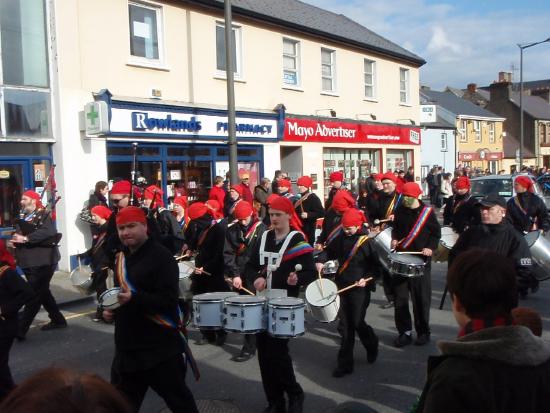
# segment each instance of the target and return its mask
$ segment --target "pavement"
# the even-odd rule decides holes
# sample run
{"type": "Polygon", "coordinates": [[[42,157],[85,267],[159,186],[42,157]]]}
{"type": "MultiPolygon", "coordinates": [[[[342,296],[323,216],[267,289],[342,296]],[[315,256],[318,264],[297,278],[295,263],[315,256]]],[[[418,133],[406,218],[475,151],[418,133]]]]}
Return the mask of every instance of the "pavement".
{"type": "Polygon", "coordinates": [[[56,301],[61,308],[83,301],[92,301],[95,299],[95,295],[86,296],[81,293],[75,288],[73,286],[70,279],[70,273],[63,271],[56,271],[50,284],[50,289],[56,301]]]}

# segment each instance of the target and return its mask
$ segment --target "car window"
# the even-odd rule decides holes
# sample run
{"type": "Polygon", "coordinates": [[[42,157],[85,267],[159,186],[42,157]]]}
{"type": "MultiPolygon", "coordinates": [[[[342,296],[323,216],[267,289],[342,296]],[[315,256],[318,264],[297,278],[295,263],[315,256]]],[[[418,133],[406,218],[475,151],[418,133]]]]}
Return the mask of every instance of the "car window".
{"type": "Polygon", "coordinates": [[[471,192],[473,196],[485,196],[492,193],[495,193],[501,196],[508,197],[512,196],[513,187],[511,179],[476,179],[471,182],[471,192]]]}

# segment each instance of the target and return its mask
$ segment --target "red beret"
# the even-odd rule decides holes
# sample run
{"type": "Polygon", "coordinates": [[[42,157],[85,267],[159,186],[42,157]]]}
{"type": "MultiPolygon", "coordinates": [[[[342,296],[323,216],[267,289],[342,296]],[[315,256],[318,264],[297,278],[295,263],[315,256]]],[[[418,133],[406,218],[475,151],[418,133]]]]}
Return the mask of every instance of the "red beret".
{"type": "Polygon", "coordinates": [[[529,190],[530,190],[533,185],[533,184],[530,178],[526,176],[518,176],[517,178],[516,176],[515,183],[516,183],[529,190]]]}
{"type": "Polygon", "coordinates": [[[131,183],[126,180],[122,180],[124,181],[119,181],[113,184],[112,188],[111,189],[110,194],[115,195],[129,195],[131,191],[131,183]]]}
{"type": "Polygon", "coordinates": [[[381,180],[390,180],[395,183],[397,183],[397,179],[396,175],[392,172],[389,171],[384,174],[383,175],[381,180]]]}
{"type": "Polygon", "coordinates": [[[243,188],[239,185],[232,185],[230,188],[230,190],[234,190],[235,191],[241,196],[243,195],[243,188]]]}
{"type": "Polygon", "coordinates": [[[243,220],[247,218],[252,215],[254,211],[252,205],[248,202],[239,202],[235,208],[234,213],[235,218],[239,220],[243,220]]]}
{"type": "Polygon", "coordinates": [[[187,206],[187,197],[185,196],[179,196],[175,198],[174,197],[173,203],[176,204],[180,205],[181,207],[186,208],[187,206]]]}
{"type": "Polygon", "coordinates": [[[374,174],[373,177],[375,181],[382,181],[384,175],[380,173],[376,174],[374,174]]]}
{"type": "Polygon", "coordinates": [[[346,190],[338,190],[334,196],[332,204],[332,208],[338,212],[338,213],[342,214],[350,208],[354,207],[356,202],[352,195],[346,190]]]}
{"type": "Polygon", "coordinates": [[[35,200],[37,208],[42,208],[43,205],[41,201],[41,195],[36,192],[31,190],[27,190],[21,195],[35,200]]]}
{"type": "Polygon", "coordinates": [[[311,189],[313,182],[310,176],[303,176],[299,178],[298,177],[297,184],[299,186],[303,186],[311,189]]]}
{"type": "Polygon", "coordinates": [[[112,211],[108,208],[102,205],[98,205],[91,208],[90,212],[106,220],[108,220],[112,213],[112,211]]]}
{"type": "Polygon", "coordinates": [[[270,194],[267,198],[266,203],[267,205],[271,205],[272,202],[278,197],[280,196],[276,194],[270,194]]]}
{"type": "Polygon", "coordinates": [[[117,226],[127,224],[132,222],[136,222],[146,224],[146,216],[144,210],[138,207],[133,206],[129,206],[118,211],[116,218],[116,222],[117,226]]]}
{"type": "Polygon", "coordinates": [[[358,227],[367,221],[363,212],[355,208],[350,208],[343,214],[342,221],[342,227],[351,227],[353,226],[358,227]]]}
{"type": "Polygon", "coordinates": [[[344,175],[342,171],[334,171],[336,172],[332,172],[329,177],[331,182],[340,181],[341,183],[344,179],[344,175]]]}
{"type": "Polygon", "coordinates": [[[163,191],[158,187],[154,185],[150,185],[145,189],[144,194],[144,198],[147,199],[153,199],[154,196],[157,201],[161,199],[162,199],[163,193],[163,191]],[[154,195],[156,192],[156,196],[154,195]]]}
{"type": "Polygon", "coordinates": [[[290,180],[288,179],[282,179],[278,181],[278,186],[281,187],[285,187],[290,189],[292,186],[292,184],[290,180]]]}
{"type": "Polygon", "coordinates": [[[404,196],[408,196],[410,197],[417,198],[422,194],[422,190],[418,184],[414,182],[407,182],[402,186],[402,190],[401,191],[404,196]]]}
{"type": "Polygon", "coordinates": [[[456,180],[455,185],[456,189],[470,189],[471,186],[469,178],[465,176],[461,176],[456,180]]]}
{"type": "Polygon", "coordinates": [[[208,208],[207,207],[204,203],[200,202],[196,202],[192,204],[191,204],[188,210],[188,214],[190,219],[193,220],[201,217],[207,213],[208,212],[208,208]]]}
{"type": "Polygon", "coordinates": [[[277,198],[273,199],[271,203],[269,205],[271,210],[272,209],[282,211],[288,214],[292,215],[293,211],[294,213],[294,208],[292,203],[289,199],[285,197],[277,196],[277,198]]]}

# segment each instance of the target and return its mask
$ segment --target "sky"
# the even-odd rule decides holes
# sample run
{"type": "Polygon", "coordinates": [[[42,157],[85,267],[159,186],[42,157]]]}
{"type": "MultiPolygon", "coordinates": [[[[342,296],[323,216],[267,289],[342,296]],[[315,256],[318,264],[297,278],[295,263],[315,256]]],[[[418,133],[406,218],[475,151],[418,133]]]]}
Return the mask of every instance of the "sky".
{"type": "MultiPolygon", "coordinates": [[[[486,86],[497,80],[499,71],[512,72],[514,81],[520,81],[520,50],[517,45],[541,41],[550,38],[550,0],[388,0],[302,0],[308,3],[349,17],[378,34],[420,56],[427,62],[420,70],[420,80],[422,85],[430,86],[433,90],[442,90],[447,86],[465,88],[468,83],[475,83],[479,86],[486,86]]],[[[523,81],[550,79],[550,41],[524,50],[523,81]]]]}

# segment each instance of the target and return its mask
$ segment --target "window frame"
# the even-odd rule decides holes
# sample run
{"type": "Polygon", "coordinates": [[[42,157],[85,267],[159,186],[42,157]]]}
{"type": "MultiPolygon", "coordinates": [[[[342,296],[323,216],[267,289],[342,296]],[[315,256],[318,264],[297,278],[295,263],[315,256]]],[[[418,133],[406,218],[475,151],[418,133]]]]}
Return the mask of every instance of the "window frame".
{"type": "MultiPolygon", "coordinates": [[[[234,78],[237,80],[244,80],[243,65],[243,47],[242,26],[233,22],[232,25],[232,29],[235,33],[235,54],[236,58],[234,64],[234,78]]],[[[215,48],[216,58],[215,69],[216,73],[216,77],[226,79],[226,69],[222,70],[218,69],[217,64],[217,57],[218,49],[217,51],[217,44],[215,48]]],[[[225,21],[215,20],[215,42],[217,42],[217,31],[218,27],[223,28],[224,32],[224,43],[225,41],[225,21]]],[[[225,54],[224,57],[225,60],[225,54]]]]}
{"type": "Polygon", "coordinates": [[[336,50],[326,47],[321,47],[321,94],[337,94],[336,69],[336,50]],[[331,70],[331,74],[330,78],[323,75],[323,66],[327,65],[323,61],[323,52],[330,52],[331,61],[330,66],[331,70]],[[324,89],[323,82],[325,78],[331,80],[331,90],[324,89]]]}
{"type": "Polygon", "coordinates": [[[481,130],[482,126],[482,122],[479,120],[473,120],[473,126],[474,138],[474,142],[478,143],[482,142],[481,130]],[[476,127],[477,124],[477,129],[476,127]]]}
{"type": "Polygon", "coordinates": [[[460,124],[460,142],[468,142],[468,138],[467,133],[468,124],[467,120],[463,119],[461,119],[459,120],[460,124]]]}
{"type": "Polygon", "coordinates": [[[283,74],[282,79],[282,83],[284,88],[302,88],[301,62],[301,41],[287,36],[283,36],[282,41],[283,39],[282,61],[283,59],[282,66],[283,74]],[[286,83],[285,80],[285,71],[292,71],[292,69],[286,69],[284,65],[284,61],[285,57],[289,57],[295,59],[295,65],[296,69],[294,69],[296,78],[296,84],[286,83]],[[288,55],[285,51],[285,41],[292,42],[295,47],[295,55],[288,55]]]}
{"type": "Polygon", "coordinates": [[[368,100],[377,100],[377,90],[376,86],[377,80],[376,66],[376,61],[368,58],[363,58],[363,66],[364,94],[364,98],[368,100]],[[372,71],[370,74],[372,78],[372,83],[368,84],[366,81],[366,76],[368,75],[365,64],[370,63],[372,71]],[[368,86],[372,88],[372,96],[368,96],[366,92],[368,86]]]}
{"type": "Polygon", "coordinates": [[[399,70],[399,100],[400,104],[409,105],[410,103],[410,69],[404,67],[400,67],[399,70]],[[405,88],[404,91],[401,87],[401,76],[402,72],[406,74],[404,82],[405,82],[405,88]],[[402,100],[402,93],[405,93],[405,101],[402,100]]]}
{"type": "Polygon", "coordinates": [[[496,127],[495,122],[487,122],[488,128],[489,143],[494,143],[496,142],[495,131],[496,131],[496,127]]]}
{"type": "Polygon", "coordinates": [[[164,28],[165,26],[163,5],[159,4],[132,0],[128,0],[128,19],[129,25],[133,23],[130,20],[130,6],[139,7],[150,10],[155,12],[157,32],[158,54],[158,59],[156,59],[133,55],[131,50],[132,38],[130,28],[128,25],[129,51],[129,64],[148,67],[154,67],[165,68],[166,64],[165,41],[164,28]]]}
{"type": "Polygon", "coordinates": [[[448,135],[446,132],[442,132],[440,136],[440,151],[443,152],[448,152],[448,135]]]}

